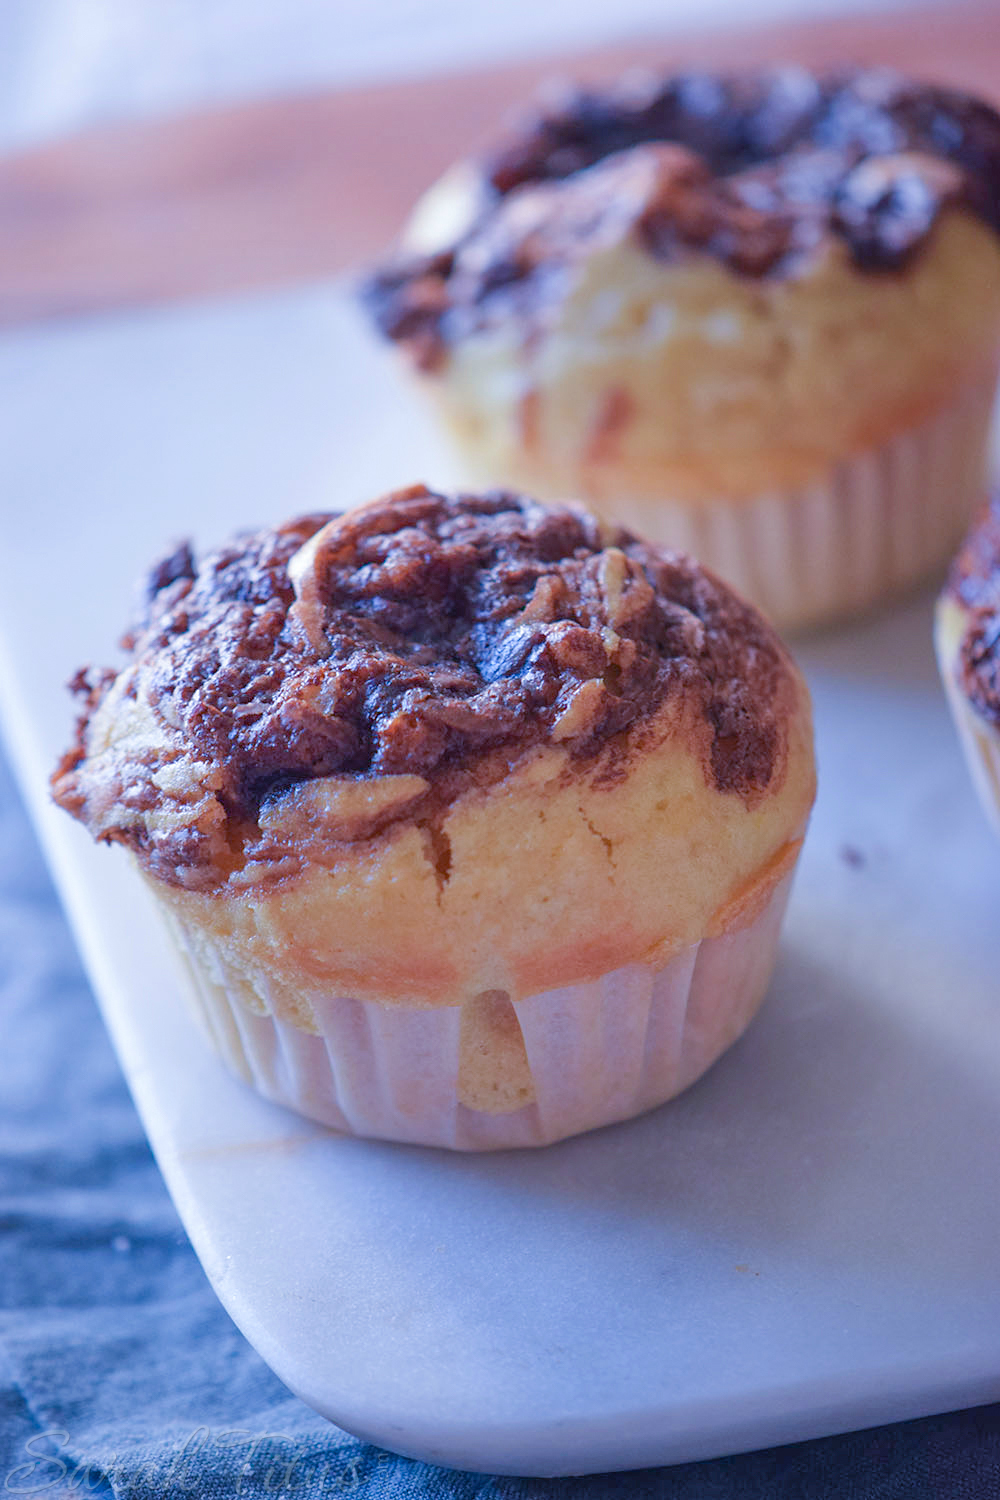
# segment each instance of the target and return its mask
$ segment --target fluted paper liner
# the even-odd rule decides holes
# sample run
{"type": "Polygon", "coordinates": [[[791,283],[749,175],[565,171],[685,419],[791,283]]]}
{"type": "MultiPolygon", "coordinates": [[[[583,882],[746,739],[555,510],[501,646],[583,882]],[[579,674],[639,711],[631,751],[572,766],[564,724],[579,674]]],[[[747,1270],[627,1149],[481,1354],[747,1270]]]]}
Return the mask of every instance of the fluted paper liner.
{"type": "Polygon", "coordinates": [[[617,511],[626,524],[692,554],[727,580],[781,626],[802,627],[857,613],[928,578],[948,562],[983,495],[996,375],[992,372],[965,387],[930,419],[867,452],[846,459],[808,486],[779,489],[743,500],[721,498],[694,505],[666,500],[654,507],[650,501],[617,511]]]}
{"type": "Polygon", "coordinates": [[[535,1101],[505,1112],[486,1112],[461,1103],[459,1082],[461,1006],[415,1008],[318,993],[309,996],[316,1027],[313,1033],[271,1014],[266,979],[238,972],[201,938],[195,944],[176,920],[171,925],[190,966],[199,1012],[215,1047],[227,1065],[266,1097],[328,1125],[356,1135],[469,1150],[541,1145],[649,1110],[688,1086],[743,1032],[763,998],[772,971],[792,875],[780,882],[761,914],[744,929],[700,941],[659,969],[637,962],[595,980],[537,994],[515,1004],[535,1101]]]}

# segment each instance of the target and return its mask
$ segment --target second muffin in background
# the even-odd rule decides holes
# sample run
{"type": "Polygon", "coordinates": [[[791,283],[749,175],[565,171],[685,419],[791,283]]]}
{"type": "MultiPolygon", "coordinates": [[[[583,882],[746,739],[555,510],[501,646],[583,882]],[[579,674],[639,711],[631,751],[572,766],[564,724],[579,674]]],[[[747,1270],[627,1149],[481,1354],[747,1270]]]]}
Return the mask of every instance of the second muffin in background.
{"type": "Polygon", "coordinates": [[[958,92],[913,83],[883,69],[822,75],[786,67],[737,77],[694,74],[578,94],[543,112],[486,159],[454,169],[419,204],[397,254],[368,283],[367,301],[382,331],[405,348],[453,435],[472,480],[515,484],[548,499],[576,493],[605,516],[700,557],[783,625],[804,626],[864,608],[943,567],[983,494],[986,446],[1000,335],[1000,118],[990,107],[958,92]]]}

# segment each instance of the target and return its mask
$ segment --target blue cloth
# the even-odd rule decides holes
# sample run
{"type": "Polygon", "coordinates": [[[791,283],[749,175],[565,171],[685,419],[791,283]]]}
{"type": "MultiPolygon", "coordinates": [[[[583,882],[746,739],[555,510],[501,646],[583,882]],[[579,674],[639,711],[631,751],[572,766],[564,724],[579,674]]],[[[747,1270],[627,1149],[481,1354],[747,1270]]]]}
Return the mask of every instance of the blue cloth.
{"type": "Polygon", "coordinates": [[[821,1497],[896,1500],[945,1495],[950,1500],[1000,1494],[1000,1406],[726,1459],[653,1471],[555,1481],[487,1477],[423,1466],[374,1449],[326,1423],[289,1394],[244,1340],[213,1296],[160,1179],[95,1007],[51,885],[8,773],[0,761],[0,1483],[3,1495],[227,1498],[269,1500],[351,1495],[358,1500],[475,1500],[716,1499],[817,1500],[821,1497]]]}

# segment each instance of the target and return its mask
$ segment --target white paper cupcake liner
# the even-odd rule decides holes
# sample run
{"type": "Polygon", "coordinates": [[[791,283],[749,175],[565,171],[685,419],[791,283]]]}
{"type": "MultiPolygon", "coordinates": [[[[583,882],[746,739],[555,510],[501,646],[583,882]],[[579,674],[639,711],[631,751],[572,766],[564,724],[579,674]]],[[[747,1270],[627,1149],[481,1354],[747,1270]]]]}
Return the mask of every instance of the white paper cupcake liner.
{"type": "Polygon", "coordinates": [[[822,478],[806,486],[780,489],[743,500],[721,498],[694,505],[666,501],[620,512],[626,524],[693,555],[728,581],[778,624],[789,628],[809,626],[859,612],[926,579],[948,562],[983,494],[996,379],[994,372],[962,388],[952,401],[923,424],[900,434],[878,448],[843,461],[822,478]]]}
{"type": "Polygon", "coordinates": [[[697,943],[659,969],[634,963],[593,981],[535,995],[515,1005],[535,1100],[501,1113],[471,1108],[460,1098],[460,1006],[415,1008],[320,994],[308,995],[317,1029],[311,1032],[271,1014],[266,978],[237,971],[215,947],[171,924],[190,965],[199,1012],[215,1048],[229,1067],[266,1097],[328,1125],[356,1135],[469,1150],[541,1145],[649,1110],[688,1086],[743,1032],[763,998],[772,971],[792,875],[778,885],[762,913],[744,929],[697,943]]]}

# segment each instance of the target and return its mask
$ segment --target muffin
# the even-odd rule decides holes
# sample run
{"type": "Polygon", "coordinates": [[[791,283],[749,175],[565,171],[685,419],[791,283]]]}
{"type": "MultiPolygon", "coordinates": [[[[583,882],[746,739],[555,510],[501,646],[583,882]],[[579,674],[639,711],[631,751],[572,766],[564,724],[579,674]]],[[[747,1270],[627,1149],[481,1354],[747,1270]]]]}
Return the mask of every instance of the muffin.
{"type": "Polygon", "coordinates": [[[935,620],[935,643],[943,682],[981,802],[994,828],[1000,833],[1000,490],[979,514],[954,562],[946,586],[938,599],[935,620]]]}
{"type": "Polygon", "coordinates": [[[453,438],[469,481],[515,484],[547,500],[577,494],[603,517],[700,557],[783,626],[805,626],[862,609],[945,566],[983,494],[985,453],[1000,335],[1000,115],[963,93],[914,83],[884,69],[822,74],[783,68],[734,76],[704,74],[626,81],[606,91],[573,93],[547,107],[483,160],[454,168],[420,201],[398,249],[365,284],[364,297],[380,331],[402,347],[453,438]]]}
{"type": "Polygon", "coordinates": [[[198,563],[185,545],[152,572],[144,620],[125,641],[131,656],[120,672],[81,673],[74,685],[85,702],[75,744],[53,776],[54,797],[99,839],[130,848],[187,957],[206,1027],[224,1060],[268,1097],[353,1134],[469,1149],[541,1144],[652,1108],[692,1082],[745,1028],[769,984],[782,914],[815,789],[808,693],[786,650],[758,613],[687,557],[651,547],[574,509],[551,510],[507,492],[447,497],[417,485],[341,515],[308,517],[239,538],[198,563]]]}

